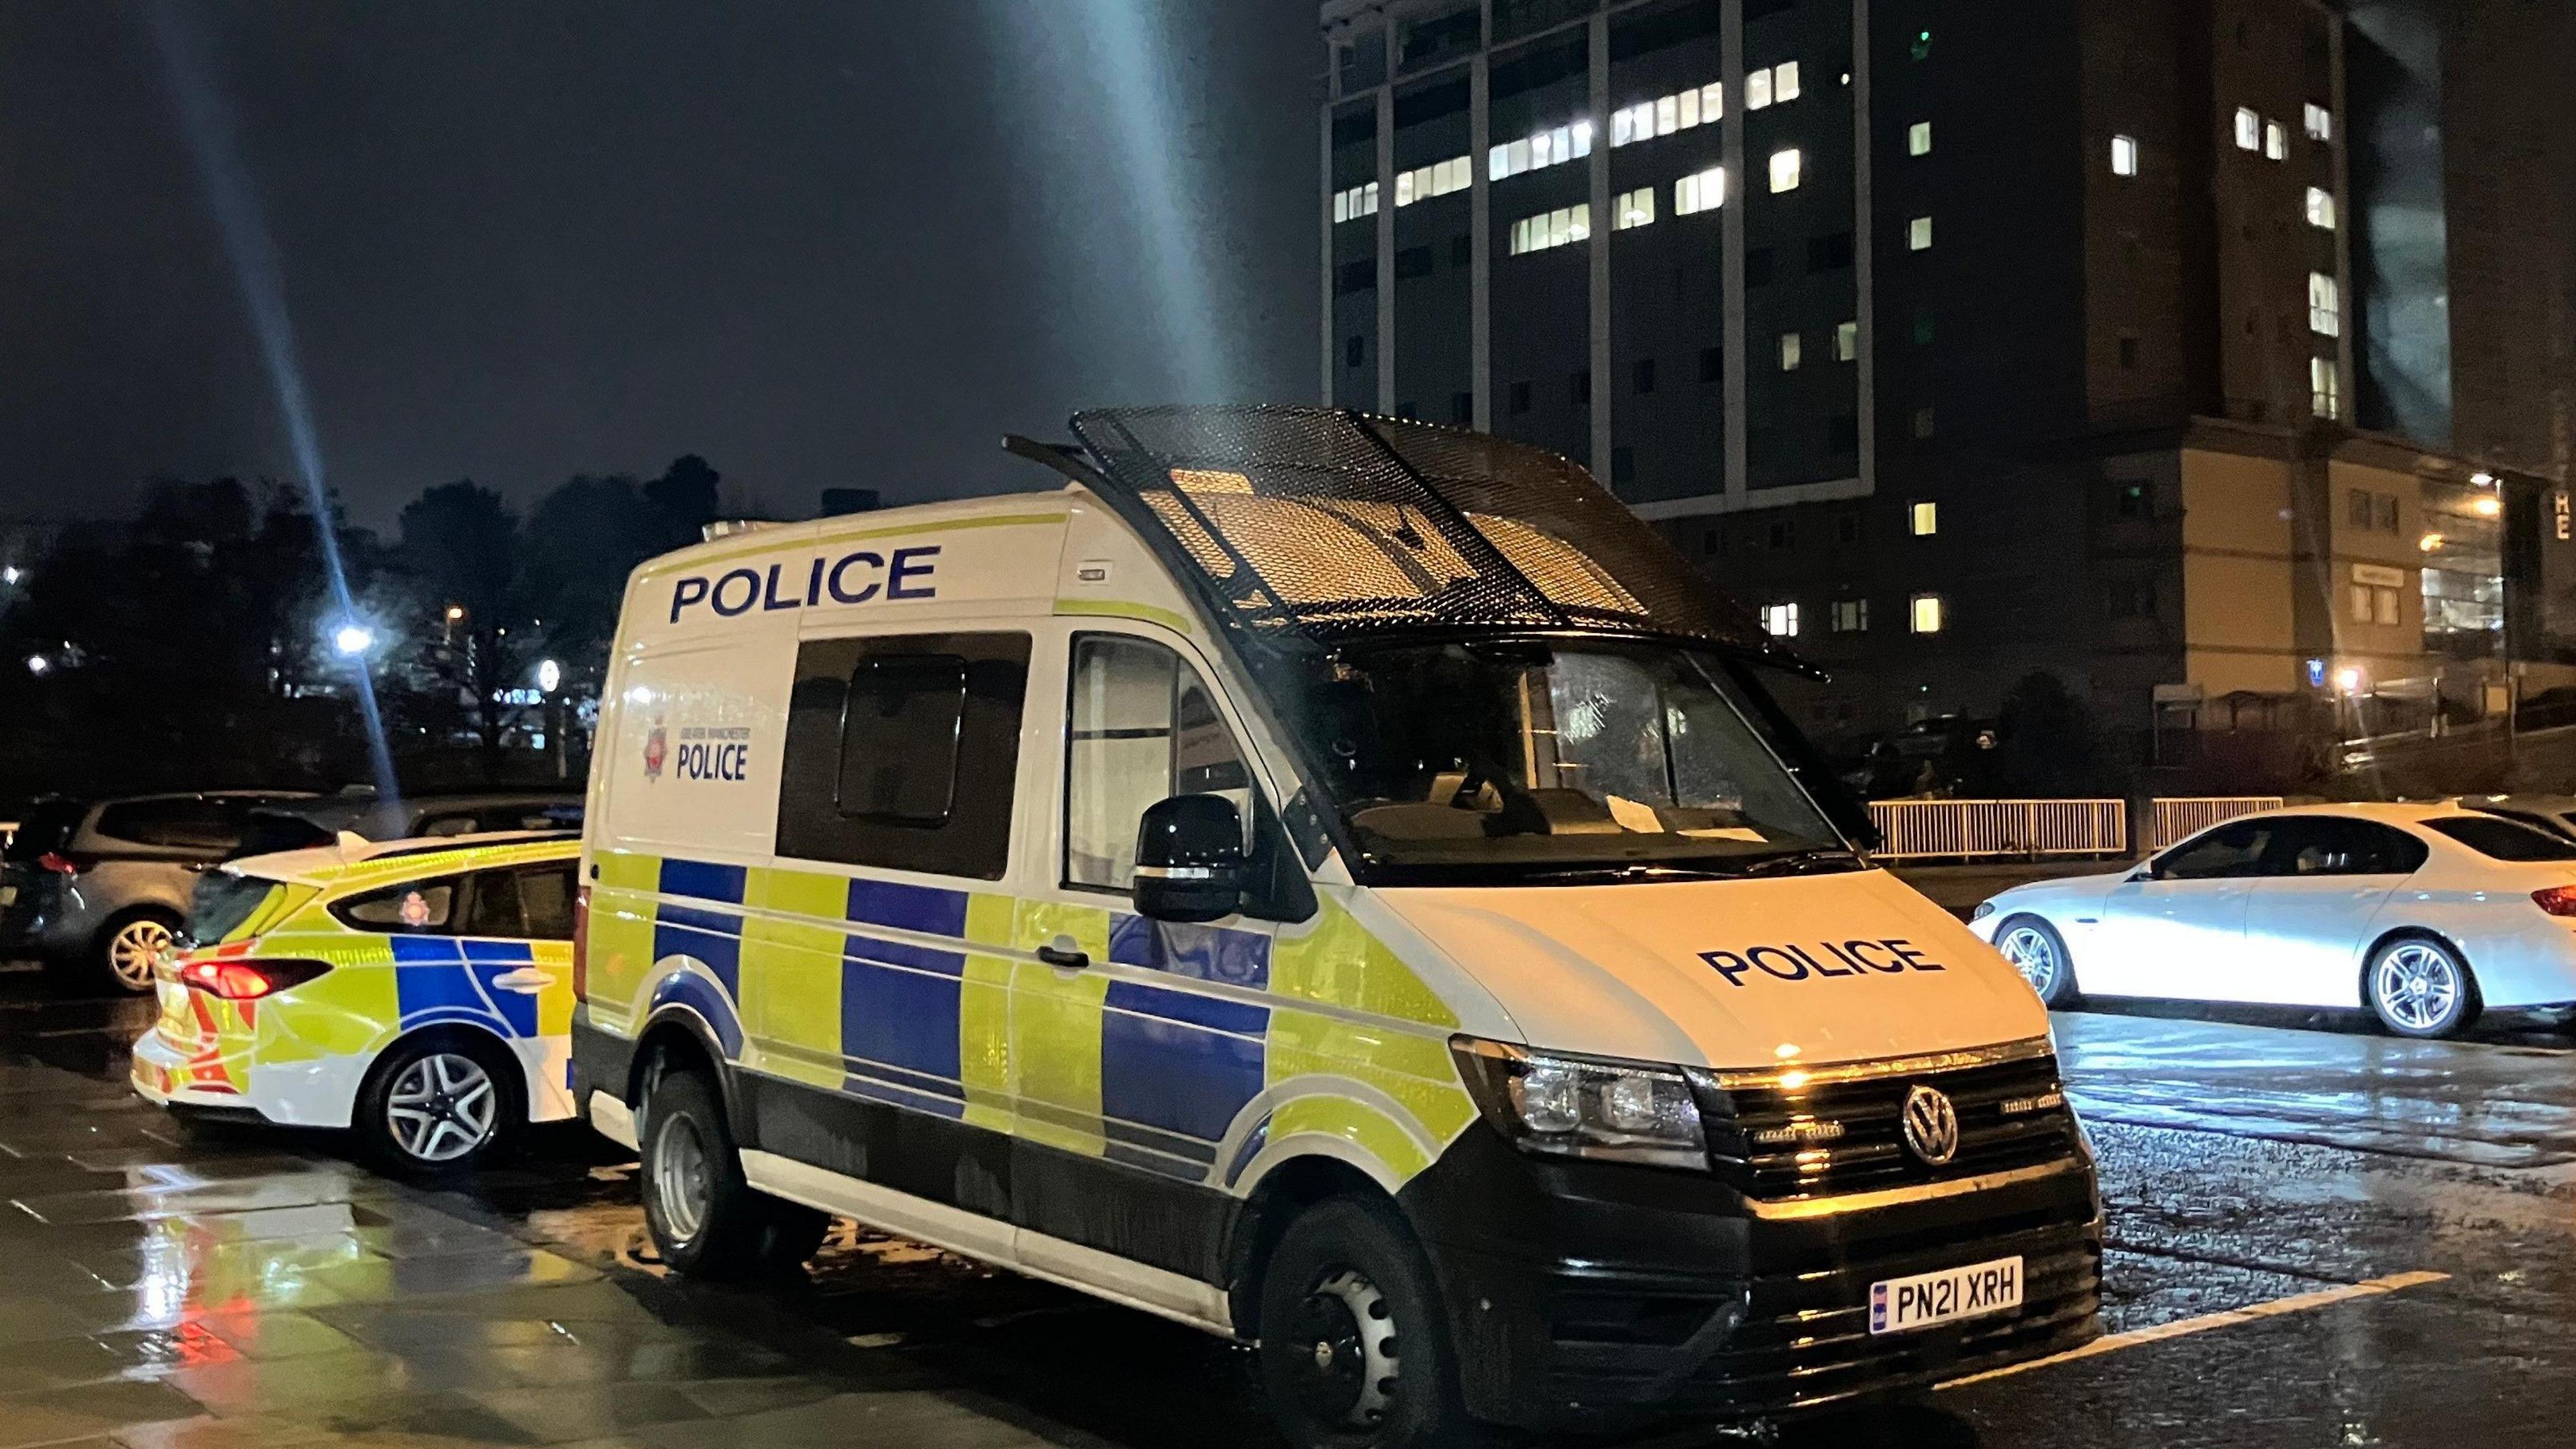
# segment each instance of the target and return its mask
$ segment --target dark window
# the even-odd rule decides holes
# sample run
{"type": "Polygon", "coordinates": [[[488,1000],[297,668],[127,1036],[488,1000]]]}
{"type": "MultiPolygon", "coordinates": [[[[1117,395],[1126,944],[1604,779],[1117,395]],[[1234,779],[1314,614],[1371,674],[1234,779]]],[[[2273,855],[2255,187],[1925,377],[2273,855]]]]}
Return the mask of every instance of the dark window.
{"type": "Polygon", "coordinates": [[[1399,31],[1399,66],[1408,68],[1427,63],[1448,54],[1473,49],[1478,44],[1481,26],[1480,8],[1472,5],[1453,13],[1404,23],[1399,31]]]}
{"type": "Polygon", "coordinates": [[[468,878],[463,919],[457,934],[474,937],[497,938],[521,938],[525,929],[518,880],[515,871],[494,870],[475,873],[468,878]]]}
{"type": "Polygon", "coordinates": [[[1654,358],[1640,358],[1633,365],[1633,390],[1639,394],[1650,394],[1655,390],[1656,372],[1654,358]]]}
{"type": "Polygon", "coordinates": [[[1468,267],[1472,265],[1473,257],[1473,245],[1472,236],[1468,234],[1460,234],[1453,237],[1450,244],[1450,264],[1454,267],[1468,267]]]}
{"type": "Polygon", "coordinates": [[[1465,426],[1472,425],[1474,414],[1474,396],[1472,392],[1462,391],[1451,394],[1450,420],[1454,425],[1465,426]]]}
{"type": "Polygon", "coordinates": [[[1837,518],[1837,541],[1842,544],[1855,544],[1860,541],[1862,524],[1861,517],[1856,511],[1843,511],[1837,518]]]}
{"type": "Polygon", "coordinates": [[[2139,347],[2139,338],[2134,335],[2124,335],[2119,338],[2118,347],[2119,365],[2124,369],[2133,369],[2138,365],[2139,347]]]}
{"type": "Polygon", "coordinates": [[[2105,583],[2103,595],[2105,612],[2108,616],[2118,618],[2153,617],[2156,611],[2156,592],[2153,580],[2115,580],[2105,583]]]}
{"type": "Polygon", "coordinates": [[[1376,266],[1374,257],[1362,257],[1339,265],[1336,274],[1336,293],[1344,295],[1375,289],[1376,284],[1376,266]]]}
{"type": "Polygon", "coordinates": [[[1911,44],[1911,58],[1918,62],[1928,60],[1932,49],[1932,33],[1928,28],[1918,32],[1911,44]]]}
{"type": "Polygon", "coordinates": [[[1402,401],[1397,404],[1396,415],[1401,418],[1413,419],[1418,416],[1416,404],[1410,401],[1402,401]]]}
{"type": "Polygon", "coordinates": [[[1791,520],[1780,519],[1769,522],[1767,529],[1767,547],[1773,552],[1785,552],[1794,548],[1794,528],[1791,520]]]}
{"type": "Polygon", "coordinates": [[[1030,644],[1027,634],[922,635],[809,641],[799,651],[779,788],[777,854],[787,857],[990,879],[1000,879],[1006,864],[1019,731],[1030,644]]]}
{"type": "Polygon", "coordinates": [[[2192,880],[2255,876],[2275,827],[2260,819],[2232,822],[2177,846],[2152,862],[2151,873],[2155,880],[2192,880]]]}
{"type": "Polygon", "coordinates": [[[2516,862],[2544,862],[2576,860],[2576,843],[2516,822],[2492,818],[2453,818],[2428,821],[2425,826],[2491,859],[2516,862]]]}
{"type": "Polygon", "coordinates": [[[1395,274],[1398,279],[1413,279],[1431,275],[1435,266],[1435,254],[1430,246],[1417,246],[1402,249],[1397,252],[1395,260],[1395,274]]]}
{"type": "Polygon", "coordinates": [[[1774,261],[1773,248],[1763,247],[1748,251],[1745,260],[1746,286],[1751,287],[1765,286],[1772,280],[1774,261]]]}
{"type": "Polygon", "coordinates": [[[2411,874],[2424,863],[2430,850],[2420,841],[2402,831],[2370,821],[2338,817],[2312,816],[2281,818],[2261,870],[2263,875],[2289,877],[2411,874]]]}
{"type": "Polygon", "coordinates": [[[1344,352],[1346,367],[1357,369],[1364,364],[1366,337],[1359,335],[1354,335],[1345,340],[1344,352]]]}
{"type": "Polygon", "coordinates": [[[1921,311],[1916,314],[1913,323],[1913,340],[1917,346],[1928,346],[1933,343],[1935,334],[1934,314],[1929,311],[1921,311]]]}
{"type": "Polygon", "coordinates": [[[2399,505],[2396,495],[2376,495],[2377,527],[2382,531],[2396,533],[2399,527],[2399,505]]]}
{"type": "Polygon", "coordinates": [[[575,862],[523,868],[518,874],[518,890],[528,938],[540,940],[570,940],[574,932],[575,862]]]}
{"type": "Polygon", "coordinates": [[[363,931],[408,934],[450,934],[450,923],[461,887],[461,877],[449,877],[397,884],[345,900],[330,908],[344,923],[363,931]]]}
{"type": "Polygon", "coordinates": [[[1588,368],[1571,373],[1569,380],[1569,393],[1573,405],[1580,407],[1589,406],[1591,399],[1591,374],[1588,368]]]}
{"type": "Polygon", "coordinates": [[[1812,272],[1830,271],[1851,267],[1853,260],[1853,232],[1843,232],[1809,239],[1808,248],[1808,269],[1812,272]]]}
{"type": "Polygon", "coordinates": [[[2117,484],[2116,504],[2118,515],[2121,519],[2142,520],[2153,518],[2153,498],[2148,484],[2137,482],[2117,484]]]}
{"type": "Polygon", "coordinates": [[[1634,448],[1626,446],[1613,447],[1612,458],[1612,481],[1615,485],[1631,483],[1635,477],[1634,448]]]}
{"type": "Polygon", "coordinates": [[[116,840],[158,847],[226,852],[238,844],[244,829],[250,801],[205,797],[178,798],[121,802],[103,807],[94,828],[98,833],[116,840]]]}
{"type": "Polygon", "coordinates": [[[1523,380],[1510,383],[1507,391],[1509,412],[1515,415],[1524,414],[1531,410],[1532,402],[1532,391],[1530,382],[1523,380]]]}
{"type": "Polygon", "coordinates": [[[1713,527],[1704,531],[1702,542],[1702,550],[1704,554],[1713,556],[1722,555],[1726,552],[1726,534],[1722,527],[1713,527]]]}
{"type": "Polygon", "coordinates": [[[1699,376],[1703,384],[1722,380],[1724,356],[1723,347],[1704,347],[1699,354],[1699,376]]]}
{"type": "Polygon", "coordinates": [[[1855,452],[1858,447],[1857,415],[1845,413],[1832,416],[1827,419],[1826,431],[1827,451],[1835,453],[1855,452]]]}
{"type": "Polygon", "coordinates": [[[2348,492],[2347,522],[2350,526],[2361,529],[2368,529],[2373,526],[2374,510],[2372,495],[2366,490],[2354,489],[2348,492]]]}

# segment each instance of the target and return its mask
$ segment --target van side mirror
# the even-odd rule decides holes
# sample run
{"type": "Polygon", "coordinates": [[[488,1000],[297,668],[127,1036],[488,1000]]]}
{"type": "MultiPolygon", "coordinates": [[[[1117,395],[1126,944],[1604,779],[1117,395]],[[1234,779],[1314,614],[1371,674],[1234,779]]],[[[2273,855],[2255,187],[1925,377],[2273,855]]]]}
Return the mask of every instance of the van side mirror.
{"type": "Polygon", "coordinates": [[[1204,923],[1236,913],[1248,873],[1241,814],[1232,801],[1219,795],[1193,794],[1169,797],[1149,807],[1142,816],[1133,886],[1138,913],[1156,920],[1204,923]]]}

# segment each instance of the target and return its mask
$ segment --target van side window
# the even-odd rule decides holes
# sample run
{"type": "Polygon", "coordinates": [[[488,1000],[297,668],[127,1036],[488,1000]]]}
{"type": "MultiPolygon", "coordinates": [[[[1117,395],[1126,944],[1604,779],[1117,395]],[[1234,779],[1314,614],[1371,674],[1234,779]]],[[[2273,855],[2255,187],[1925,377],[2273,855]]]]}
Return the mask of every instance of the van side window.
{"type": "Polygon", "coordinates": [[[998,880],[1006,871],[1030,635],[1020,633],[915,635],[808,641],[799,650],[781,771],[776,850],[782,857],[998,880]]]}
{"type": "Polygon", "coordinates": [[[1064,883],[1124,891],[1131,887],[1141,815],[1149,806],[1174,794],[1213,793],[1232,799],[1249,827],[1255,817],[1249,771],[1207,687],[1190,666],[1160,644],[1127,637],[1087,634],[1074,640],[1068,725],[1064,883]]]}

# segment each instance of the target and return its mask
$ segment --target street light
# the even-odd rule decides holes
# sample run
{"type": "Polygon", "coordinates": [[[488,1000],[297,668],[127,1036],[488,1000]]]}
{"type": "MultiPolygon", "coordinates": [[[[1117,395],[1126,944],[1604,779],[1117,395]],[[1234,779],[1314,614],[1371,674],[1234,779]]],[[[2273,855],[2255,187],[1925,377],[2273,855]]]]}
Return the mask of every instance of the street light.
{"type": "Polygon", "coordinates": [[[461,605],[449,604],[444,611],[444,619],[451,624],[462,621],[466,612],[461,605]]]}
{"type": "Polygon", "coordinates": [[[52,663],[45,655],[38,653],[25,657],[25,666],[31,675],[43,676],[52,668],[52,663]]]}
{"type": "Polygon", "coordinates": [[[334,647],[343,656],[361,656],[373,647],[375,637],[372,630],[358,623],[342,623],[333,636],[334,647]]]}
{"type": "Polygon", "coordinates": [[[539,664],[536,675],[538,686],[541,692],[547,694],[555,694],[561,683],[561,668],[556,660],[549,658],[539,664]]]}
{"type": "Polygon", "coordinates": [[[24,576],[23,570],[14,564],[4,567],[0,567],[0,585],[6,585],[13,586],[20,582],[24,576]]]}

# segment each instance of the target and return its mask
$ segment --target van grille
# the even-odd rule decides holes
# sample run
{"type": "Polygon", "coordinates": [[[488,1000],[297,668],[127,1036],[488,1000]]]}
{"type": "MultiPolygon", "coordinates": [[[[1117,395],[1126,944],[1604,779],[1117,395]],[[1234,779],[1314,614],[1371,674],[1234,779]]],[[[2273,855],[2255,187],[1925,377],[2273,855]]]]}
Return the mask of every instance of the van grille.
{"type": "Polygon", "coordinates": [[[1969,1176],[2056,1161],[2077,1150],[2076,1120],[2065,1103],[2054,1053],[2039,1053],[2017,1060],[1870,1075],[1786,1087],[1777,1081],[1720,1088],[1704,1079],[1699,1091],[1713,1164],[1741,1190],[1758,1199],[1776,1200],[1849,1193],[1969,1176]],[[1920,1084],[1947,1094],[1957,1114],[1960,1141],[1953,1159],[1937,1167],[1925,1163],[1904,1141],[1901,1115],[1910,1092],[1920,1084]]]}

